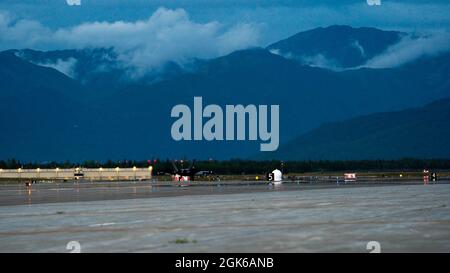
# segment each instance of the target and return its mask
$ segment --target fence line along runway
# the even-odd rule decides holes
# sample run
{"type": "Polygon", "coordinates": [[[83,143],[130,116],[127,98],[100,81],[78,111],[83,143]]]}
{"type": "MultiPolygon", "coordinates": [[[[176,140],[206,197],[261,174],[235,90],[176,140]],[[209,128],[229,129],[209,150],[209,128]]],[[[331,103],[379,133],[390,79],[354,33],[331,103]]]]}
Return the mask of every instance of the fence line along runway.
{"type": "Polygon", "coordinates": [[[392,186],[325,188],[313,190],[266,190],[262,192],[247,192],[239,194],[189,195],[172,197],[54,203],[44,203],[29,205],[0,205],[0,252],[68,252],[66,245],[73,240],[80,244],[82,252],[273,252],[348,252],[368,252],[367,243],[371,241],[379,242],[382,252],[450,252],[450,184],[445,184],[392,186]]]}

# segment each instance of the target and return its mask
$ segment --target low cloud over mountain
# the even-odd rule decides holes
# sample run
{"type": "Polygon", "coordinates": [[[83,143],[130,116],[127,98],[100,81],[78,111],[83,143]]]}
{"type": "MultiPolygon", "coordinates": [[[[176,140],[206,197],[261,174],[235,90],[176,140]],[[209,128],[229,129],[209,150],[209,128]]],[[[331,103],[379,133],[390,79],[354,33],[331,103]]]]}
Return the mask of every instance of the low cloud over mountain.
{"type": "Polygon", "coordinates": [[[381,68],[396,67],[415,60],[421,57],[428,56],[434,56],[444,52],[450,51],[450,32],[442,32],[440,33],[436,33],[420,35],[407,35],[399,42],[391,46],[381,54],[371,59],[363,66],[373,68],[381,68]]]}
{"type": "Polygon", "coordinates": [[[0,49],[23,48],[29,48],[45,50],[54,49],[112,48],[118,53],[118,58],[124,65],[132,67],[136,75],[139,76],[170,61],[181,65],[195,58],[212,58],[227,54],[233,51],[253,46],[257,44],[259,33],[257,26],[249,24],[238,24],[230,26],[225,26],[216,21],[204,23],[197,23],[191,20],[184,9],[170,9],[160,8],[147,19],[130,22],[123,21],[107,22],[89,22],[68,28],[61,28],[54,30],[46,27],[37,21],[22,19],[17,20],[7,13],[0,13],[0,49]]]}
{"type": "Polygon", "coordinates": [[[339,70],[352,69],[364,67],[373,68],[391,68],[400,66],[414,61],[425,56],[435,56],[441,53],[450,51],[450,32],[446,31],[442,31],[429,33],[409,33],[393,31],[383,31],[373,28],[354,28],[347,26],[333,26],[325,28],[318,28],[308,31],[298,33],[284,40],[272,44],[267,47],[272,53],[294,60],[302,64],[334,70],[339,70]]]}

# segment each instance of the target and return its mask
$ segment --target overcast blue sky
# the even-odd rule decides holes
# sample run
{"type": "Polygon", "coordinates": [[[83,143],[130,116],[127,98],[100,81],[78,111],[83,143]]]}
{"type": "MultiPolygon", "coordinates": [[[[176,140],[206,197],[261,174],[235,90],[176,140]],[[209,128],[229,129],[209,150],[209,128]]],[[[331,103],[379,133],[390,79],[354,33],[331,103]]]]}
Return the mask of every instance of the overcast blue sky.
{"type": "Polygon", "coordinates": [[[381,0],[382,5],[378,7],[368,6],[365,0],[268,0],[264,1],[248,0],[81,0],[81,6],[69,6],[65,0],[0,0],[0,11],[7,12],[16,19],[26,19],[38,21],[47,27],[56,28],[79,25],[84,22],[103,21],[113,22],[119,20],[133,21],[147,19],[161,6],[171,9],[180,8],[185,10],[191,20],[197,23],[203,23],[217,21],[225,25],[248,23],[258,26],[261,34],[258,40],[259,45],[265,45],[303,30],[315,27],[336,24],[346,24],[354,26],[371,26],[389,29],[407,30],[418,31],[450,28],[450,0],[421,0],[407,1],[381,0]]]}

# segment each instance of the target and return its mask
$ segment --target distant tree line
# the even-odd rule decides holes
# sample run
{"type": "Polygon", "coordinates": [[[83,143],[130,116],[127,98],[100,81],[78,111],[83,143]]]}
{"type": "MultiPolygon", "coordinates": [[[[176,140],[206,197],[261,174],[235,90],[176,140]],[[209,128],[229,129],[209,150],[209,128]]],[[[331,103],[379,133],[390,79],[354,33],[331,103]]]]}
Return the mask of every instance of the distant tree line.
{"type": "MultiPolygon", "coordinates": [[[[396,160],[364,160],[330,161],[326,160],[320,161],[288,161],[284,162],[275,160],[269,161],[258,161],[238,159],[224,160],[204,160],[195,162],[195,168],[198,170],[210,170],[217,174],[263,174],[276,168],[281,169],[286,173],[322,172],[337,171],[392,171],[396,170],[409,171],[420,171],[424,169],[441,170],[450,170],[450,159],[415,159],[407,158],[396,160]]],[[[146,160],[122,160],[116,161],[108,160],[103,162],[99,161],[90,160],[82,162],[24,162],[14,159],[0,160],[0,169],[13,169],[22,168],[26,169],[39,168],[73,168],[77,167],[96,168],[113,168],[117,167],[124,168],[153,166],[154,173],[170,173],[174,170],[170,159],[162,160],[158,159],[146,160]]],[[[190,161],[176,161],[177,168],[189,168],[192,162],[190,161]]]]}

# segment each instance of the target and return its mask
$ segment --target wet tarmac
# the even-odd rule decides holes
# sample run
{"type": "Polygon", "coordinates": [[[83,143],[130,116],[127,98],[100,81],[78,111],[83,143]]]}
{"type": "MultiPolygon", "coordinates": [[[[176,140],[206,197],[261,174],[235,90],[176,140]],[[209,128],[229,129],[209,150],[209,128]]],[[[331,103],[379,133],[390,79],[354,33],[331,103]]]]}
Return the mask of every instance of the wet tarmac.
{"type": "Polygon", "coordinates": [[[80,242],[81,252],[367,252],[368,241],[378,241],[382,252],[450,252],[450,184],[434,184],[424,185],[414,182],[386,186],[381,184],[350,185],[323,184],[319,185],[288,183],[278,187],[271,187],[264,183],[258,184],[244,182],[218,185],[199,185],[184,187],[175,187],[167,185],[150,185],[146,182],[123,183],[114,184],[86,184],[76,187],[70,184],[58,185],[50,184],[34,185],[30,190],[19,186],[0,186],[0,252],[70,252],[66,248],[70,241],[80,242]]]}
{"type": "MultiPolygon", "coordinates": [[[[213,182],[173,182],[129,181],[105,182],[77,182],[43,183],[32,184],[31,187],[26,187],[24,183],[18,184],[6,184],[0,185],[0,206],[11,205],[27,205],[43,203],[78,202],[89,201],[112,200],[143,198],[168,197],[191,195],[201,195],[256,192],[266,192],[274,190],[273,186],[266,181],[235,181],[213,182]]],[[[281,186],[274,189],[278,191],[304,190],[330,188],[359,187],[373,187],[391,185],[408,185],[423,184],[422,181],[382,182],[369,182],[359,181],[355,183],[316,182],[310,183],[286,182],[281,186]]]]}

